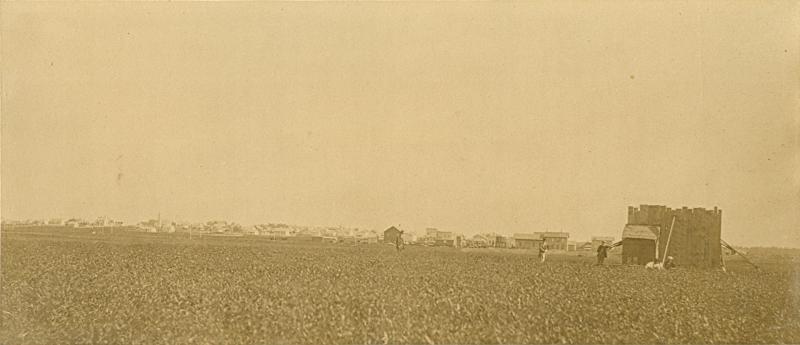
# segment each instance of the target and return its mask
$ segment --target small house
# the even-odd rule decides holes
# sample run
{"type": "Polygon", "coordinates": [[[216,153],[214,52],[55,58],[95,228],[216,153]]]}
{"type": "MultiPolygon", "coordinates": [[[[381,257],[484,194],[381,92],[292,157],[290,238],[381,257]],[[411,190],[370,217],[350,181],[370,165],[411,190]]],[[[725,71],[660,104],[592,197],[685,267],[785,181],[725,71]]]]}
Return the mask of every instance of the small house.
{"type": "Polygon", "coordinates": [[[539,235],[542,240],[547,246],[550,250],[567,250],[569,234],[565,232],[537,232],[533,234],[539,235]]]}
{"type": "Polygon", "coordinates": [[[400,235],[401,237],[401,230],[394,226],[392,226],[383,231],[383,242],[386,243],[396,243],[397,240],[400,235]]]}

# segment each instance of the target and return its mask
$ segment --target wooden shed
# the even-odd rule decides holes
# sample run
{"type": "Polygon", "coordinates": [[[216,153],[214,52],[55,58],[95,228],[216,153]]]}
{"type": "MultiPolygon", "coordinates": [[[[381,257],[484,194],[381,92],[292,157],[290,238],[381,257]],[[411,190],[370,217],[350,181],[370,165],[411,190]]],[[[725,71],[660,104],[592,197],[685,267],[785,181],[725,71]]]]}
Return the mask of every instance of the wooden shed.
{"type": "Polygon", "coordinates": [[[633,225],[629,224],[624,227],[622,235],[622,243],[623,247],[622,254],[622,260],[623,264],[638,264],[642,265],[655,260],[656,256],[655,250],[656,246],[657,235],[660,231],[659,226],[641,225],[633,225]]]}

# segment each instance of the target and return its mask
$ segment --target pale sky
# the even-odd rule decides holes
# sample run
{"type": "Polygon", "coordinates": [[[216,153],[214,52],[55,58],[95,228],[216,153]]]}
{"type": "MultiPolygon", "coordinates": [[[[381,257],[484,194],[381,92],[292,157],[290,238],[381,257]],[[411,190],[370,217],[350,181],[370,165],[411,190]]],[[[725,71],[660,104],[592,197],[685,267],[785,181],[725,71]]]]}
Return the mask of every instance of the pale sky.
{"type": "Polygon", "coordinates": [[[575,241],[595,235],[620,236],[629,205],[652,204],[723,209],[723,239],[738,245],[800,246],[799,98],[800,84],[800,2],[737,2],[333,3],[2,3],[2,8],[2,172],[2,216],[8,219],[109,216],[131,222],[157,217],[194,221],[222,219],[248,224],[274,222],[383,229],[396,224],[416,232],[430,226],[463,233],[567,231],[575,241]]]}

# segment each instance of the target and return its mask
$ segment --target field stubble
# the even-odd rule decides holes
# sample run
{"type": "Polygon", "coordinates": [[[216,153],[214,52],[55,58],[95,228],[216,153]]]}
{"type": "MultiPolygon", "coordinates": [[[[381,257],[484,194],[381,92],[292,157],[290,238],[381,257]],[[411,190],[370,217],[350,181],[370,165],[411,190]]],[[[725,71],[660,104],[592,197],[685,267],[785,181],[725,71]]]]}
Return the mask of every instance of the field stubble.
{"type": "Polygon", "coordinates": [[[101,344],[256,344],[473,343],[800,343],[800,270],[795,259],[765,263],[767,268],[757,271],[732,260],[730,273],[697,270],[649,271],[639,267],[615,265],[594,268],[590,252],[584,257],[554,255],[548,263],[538,264],[534,255],[510,255],[502,252],[412,247],[398,254],[391,246],[377,245],[360,246],[292,244],[246,239],[196,239],[118,234],[65,236],[4,232],[2,247],[2,302],[0,344],[94,343],[101,344]]]}

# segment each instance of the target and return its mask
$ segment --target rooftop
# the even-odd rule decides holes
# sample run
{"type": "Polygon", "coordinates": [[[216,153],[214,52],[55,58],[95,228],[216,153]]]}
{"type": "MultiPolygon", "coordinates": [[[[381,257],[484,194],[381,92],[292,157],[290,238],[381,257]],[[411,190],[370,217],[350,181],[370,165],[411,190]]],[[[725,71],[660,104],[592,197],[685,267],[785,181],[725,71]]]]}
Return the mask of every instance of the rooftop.
{"type": "Polygon", "coordinates": [[[516,240],[541,240],[541,233],[535,233],[531,234],[527,233],[515,233],[512,237],[516,240]]]}
{"type": "Polygon", "coordinates": [[[538,234],[540,237],[553,238],[569,238],[569,233],[565,232],[537,232],[534,234],[538,234]]]}
{"type": "Polygon", "coordinates": [[[635,225],[627,224],[623,230],[622,237],[624,239],[628,238],[637,239],[644,239],[655,240],[657,239],[657,235],[660,231],[660,226],[646,225],[635,225]]]}

